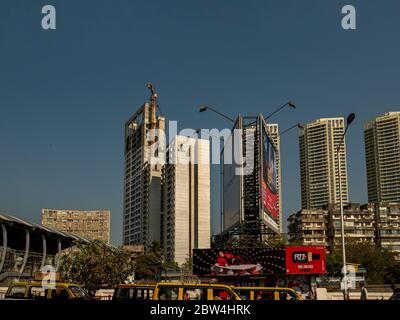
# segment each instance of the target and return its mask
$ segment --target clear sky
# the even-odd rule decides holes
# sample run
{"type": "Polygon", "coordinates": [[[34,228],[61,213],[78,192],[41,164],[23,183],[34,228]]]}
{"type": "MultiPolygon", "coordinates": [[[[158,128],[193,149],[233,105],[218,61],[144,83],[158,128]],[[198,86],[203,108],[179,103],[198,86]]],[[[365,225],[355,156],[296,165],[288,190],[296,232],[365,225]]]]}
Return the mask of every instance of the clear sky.
{"type": "MultiPolygon", "coordinates": [[[[123,124],[149,96],[145,82],[152,81],[158,90],[160,107],[168,120],[177,120],[180,128],[224,128],[230,125],[213,113],[198,113],[197,105],[206,103],[233,117],[237,114],[265,114],[291,98],[299,107],[295,110],[286,110],[270,121],[278,122],[281,130],[299,122],[306,123],[317,118],[342,116],[354,111],[357,117],[348,134],[347,144],[350,200],[356,202],[367,201],[363,135],[363,122],[383,112],[400,110],[400,4],[399,0],[367,1],[350,1],[185,0],[83,0],[0,0],[0,211],[39,222],[42,207],[81,209],[110,209],[112,213],[112,243],[121,244],[123,187],[123,124]],[[357,31],[344,31],[341,27],[341,7],[348,3],[357,8],[357,31]],[[55,5],[57,12],[57,30],[45,32],[41,27],[41,7],[46,4],[55,5]]],[[[300,208],[300,190],[298,133],[294,130],[282,137],[282,178],[284,218],[300,208]]],[[[215,169],[213,171],[212,206],[213,230],[218,230],[219,195],[215,169]]]]}

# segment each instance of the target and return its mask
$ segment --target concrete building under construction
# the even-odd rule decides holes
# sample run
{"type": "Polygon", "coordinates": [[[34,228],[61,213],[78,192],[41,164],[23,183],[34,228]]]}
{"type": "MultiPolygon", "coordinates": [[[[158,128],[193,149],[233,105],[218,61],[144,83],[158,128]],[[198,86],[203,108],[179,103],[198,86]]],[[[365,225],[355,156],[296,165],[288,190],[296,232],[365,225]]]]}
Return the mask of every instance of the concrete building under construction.
{"type": "Polygon", "coordinates": [[[165,130],[165,119],[158,110],[157,97],[153,86],[149,82],[148,87],[151,92],[150,102],[144,103],[132,116],[125,124],[125,136],[124,197],[123,220],[123,245],[142,245],[146,248],[154,241],[162,241],[160,232],[162,216],[162,207],[161,176],[162,164],[156,160],[160,153],[165,151],[165,142],[162,135],[158,136],[156,130],[165,130]]]}

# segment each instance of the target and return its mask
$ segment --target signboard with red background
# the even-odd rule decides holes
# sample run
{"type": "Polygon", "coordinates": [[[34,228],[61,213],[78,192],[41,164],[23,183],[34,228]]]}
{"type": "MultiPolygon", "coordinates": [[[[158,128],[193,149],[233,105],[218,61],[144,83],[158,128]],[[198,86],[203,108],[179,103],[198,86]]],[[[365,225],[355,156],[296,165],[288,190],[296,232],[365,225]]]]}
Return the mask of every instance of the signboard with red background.
{"type": "Polygon", "coordinates": [[[326,274],[326,257],[325,248],[320,246],[288,246],[285,251],[286,269],[286,274],[326,274]]]}

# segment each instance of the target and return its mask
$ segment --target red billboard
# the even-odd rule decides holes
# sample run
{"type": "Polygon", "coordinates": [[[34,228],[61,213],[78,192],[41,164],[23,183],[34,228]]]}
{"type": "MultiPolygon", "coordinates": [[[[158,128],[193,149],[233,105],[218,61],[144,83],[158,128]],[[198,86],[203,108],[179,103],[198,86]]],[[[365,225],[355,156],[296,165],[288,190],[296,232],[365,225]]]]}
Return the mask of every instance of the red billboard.
{"type": "Polygon", "coordinates": [[[279,214],[278,201],[277,176],[276,149],[268,134],[267,128],[262,116],[260,116],[261,149],[261,170],[260,174],[261,186],[261,217],[264,224],[276,232],[279,232],[279,214]]]}
{"type": "Polygon", "coordinates": [[[286,269],[286,274],[326,274],[326,252],[324,247],[318,246],[288,246],[285,251],[286,269]]]}

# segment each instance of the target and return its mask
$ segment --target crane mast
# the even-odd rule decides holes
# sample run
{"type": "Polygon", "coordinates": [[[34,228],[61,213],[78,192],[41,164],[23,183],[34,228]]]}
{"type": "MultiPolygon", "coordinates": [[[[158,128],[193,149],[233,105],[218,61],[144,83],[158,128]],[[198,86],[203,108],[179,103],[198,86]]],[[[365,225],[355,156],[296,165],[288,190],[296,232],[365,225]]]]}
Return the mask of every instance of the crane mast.
{"type": "Polygon", "coordinates": [[[154,85],[150,82],[149,83],[148,81],[147,86],[151,93],[150,102],[150,139],[149,143],[152,144],[155,142],[154,135],[154,130],[156,126],[156,118],[157,98],[157,94],[155,91],[154,85]]]}

